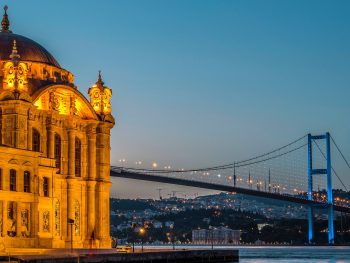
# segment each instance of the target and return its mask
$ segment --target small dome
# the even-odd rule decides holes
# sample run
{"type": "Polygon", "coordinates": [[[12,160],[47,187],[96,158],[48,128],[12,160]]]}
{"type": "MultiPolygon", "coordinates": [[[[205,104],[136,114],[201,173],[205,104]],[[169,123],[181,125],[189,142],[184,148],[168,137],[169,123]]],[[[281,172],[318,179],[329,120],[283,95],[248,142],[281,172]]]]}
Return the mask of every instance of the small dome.
{"type": "Polygon", "coordinates": [[[29,61],[43,63],[60,68],[59,64],[56,60],[46,49],[36,42],[30,39],[20,35],[14,34],[8,31],[6,32],[2,31],[0,34],[0,60],[9,60],[12,52],[13,45],[13,41],[16,40],[17,49],[20,56],[20,61],[29,61]]]}

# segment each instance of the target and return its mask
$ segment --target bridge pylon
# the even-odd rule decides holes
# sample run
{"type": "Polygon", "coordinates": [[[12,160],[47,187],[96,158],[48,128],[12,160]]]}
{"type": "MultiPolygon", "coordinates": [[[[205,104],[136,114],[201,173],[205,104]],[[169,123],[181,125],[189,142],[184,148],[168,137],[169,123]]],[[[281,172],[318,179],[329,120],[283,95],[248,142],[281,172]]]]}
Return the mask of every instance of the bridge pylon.
{"type": "MultiPolygon", "coordinates": [[[[322,174],[327,176],[327,187],[328,219],[328,245],[334,245],[334,222],[333,203],[332,180],[331,152],[330,149],[330,135],[328,131],[325,135],[318,135],[314,136],[308,133],[308,200],[313,200],[312,194],[313,190],[313,175],[318,175],[322,174]],[[326,140],[326,169],[314,169],[312,155],[313,151],[312,142],[314,140],[326,140]]],[[[313,244],[314,242],[313,212],[313,206],[310,204],[308,214],[308,240],[309,244],[313,244]]]]}

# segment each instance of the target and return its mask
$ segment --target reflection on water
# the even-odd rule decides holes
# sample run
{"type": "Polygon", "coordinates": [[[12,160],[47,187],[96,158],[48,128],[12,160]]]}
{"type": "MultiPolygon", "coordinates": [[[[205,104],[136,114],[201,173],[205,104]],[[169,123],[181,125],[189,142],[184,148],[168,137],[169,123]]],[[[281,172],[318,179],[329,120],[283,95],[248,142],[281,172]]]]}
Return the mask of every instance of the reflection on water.
{"type": "Polygon", "coordinates": [[[315,263],[346,263],[350,262],[350,260],[346,260],[328,259],[329,260],[325,259],[242,259],[238,262],[243,263],[312,263],[310,262],[315,263]]]}
{"type": "Polygon", "coordinates": [[[309,263],[313,262],[322,263],[350,263],[350,247],[239,247],[240,255],[240,262],[243,263],[309,263]]]}
{"type": "MultiPolygon", "coordinates": [[[[350,263],[350,247],[325,247],[311,247],[307,246],[303,247],[255,247],[231,246],[215,246],[214,249],[238,249],[240,256],[240,263],[350,263]]],[[[211,246],[176,246],[176,249],[211,249],[211,246]]],[[[167,246],[148,246],[148,248],[164,248],[167,246]]]]}

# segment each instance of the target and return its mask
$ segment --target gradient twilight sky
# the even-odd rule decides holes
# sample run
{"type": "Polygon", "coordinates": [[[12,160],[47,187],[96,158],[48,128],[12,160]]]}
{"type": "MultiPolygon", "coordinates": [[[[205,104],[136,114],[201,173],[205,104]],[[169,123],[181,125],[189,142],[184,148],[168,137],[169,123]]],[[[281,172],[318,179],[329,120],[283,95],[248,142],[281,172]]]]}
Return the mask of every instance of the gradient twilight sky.
{"type": "MultiPolygon", "coordinates": [[[[9,6],[9,16],[12,30],[36,41],[49,50],[62,66],[73,73],[79,90],[86,94],[88,89],[97,79],[97,71],[101,68],[104,82],[113,89],[113,112],[118,123],[112,132],[112,147],[111,164],[119,164],[118,159],[126,158],[128,166],[134,166],[134,161],[142,160],[148,168],[153,161],[176,168],[205,167],[240,160],[278,147],[309,132],[316,133],[330,131],[342,148],[346,156],[350,159],[350,1],[293,0],[235,1],[176,0],[164,1],[159,0],[91,1],[17,1],[2,1],[9,6]]],[[[113,189],[119,197],[155,194],[155,185],[147,184],[118,180],[113,189]],[[137,195],[129,193],[136,183],[138,191],[137,195]]],[[[350,170],[344,170],[343,178],[350,184],[350,170]]]]}

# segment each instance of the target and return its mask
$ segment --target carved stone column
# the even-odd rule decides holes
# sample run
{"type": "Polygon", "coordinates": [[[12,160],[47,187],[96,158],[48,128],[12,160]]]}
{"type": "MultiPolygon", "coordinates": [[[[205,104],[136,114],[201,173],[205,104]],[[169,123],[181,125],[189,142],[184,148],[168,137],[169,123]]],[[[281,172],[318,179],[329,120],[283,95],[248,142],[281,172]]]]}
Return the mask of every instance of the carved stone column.
{"type": "Polygon", "coordinates": [[[88,178],[91,179],[96,179],[96,127],[92,125],[91,125],[87,133],[88,139],[88,178]]]}
{"type": "MultiPolygon", "coordinates": [[[[89,177],[88,172],[88,165],[89,161],[88,156],[88,145],[86,142],[81,145],[81,176],[85,179],[87,179],[89,177]]],[[[84,139],[86,139],[85,137],[84,139]]]]}
{"type": "Polygon", "coordinates": [[[96,237],[96,231],[95,227],[96,213],[95,201],[96,187],[96,181],[87,181],[86,189],[87,191],[87,212],[88,210],[87,219],[87,226],[86,239],[91,240],[94,232],[94,236],[96,237]]]}
{"type": "Polygon", "coordinates": [[[8,224],[7,219],[8,202],[7,201],[3,201],[2,218],[3,222],[2,223],[2,233],[4,237],[7,236],[7,228],[8,224]]]}
{"type": "Polygon", "coordinates": [[[97,222],[99,222],[98,237],[100,239],[100,243],[101,247],[106,248],[110,247],[111,243],[110,233],[109,204],[109,191],[111,186],[110,177],[110,130],[113,124],[105,122],[100,124],[98,128],[97,139],[97,161],[96,159],[97,167],[97,179],[98,177],[96,204],[97,222]]]}
{"type": "Polygon", "coordinates": [[[28,129],[27,136],[27,150],[32,150],[32,142],[33,144],[32,139],[32,123],[30,122],[33,122],[29,120],[27,125],[28,129]]]}
{"type": "Polygon", "coordinates": [[[110,177],[110,124],[106,123],[104,123],[99,126],[99,131],[97,135],[97,178],[101,180],[109,181],[110,177]]]}
{"type": "MultiPolygon", "coordinates": [[[[67,179],[67,219],[68,221],[68,218],[75,220],[74,209],[74,187],[74,183],[75,179],[71,178],[69,179],[67,179]]],[[[66,241],[69,241],[70,243],[71,234],[71,230],[72,230],[71,226],[67,224],[67,236],[66,241]]],[[[73,227],[73,242],[74,240],[74,225],[73,227]]],[[[67,247],[71,245],[67,244],[66,244],[67,247]]]]}
{"type": "Polygon", "coordinates": [[[5,223],[4,221],[6,214],[4,213],[5,205],[6,202],[4,201],[0,201],[0,237],[3,237],[4,235],[4,223],[5,223]]]}
{"type": "Polygon", "coordinates": [[[109,214],[110,216],[109,208],[110,210],[109,199],[109,190],[111,186],[111,182],[98,182],[96,187],[98,196],[97,200],[96,209],[96,219],[98,223],[96,230],[98,240],[99,239],[101,248],[110,248],[111,244],[110,231],[110,221],[109,214]]]}
{"type": "Polygon", "coordinates": [[[22,235],[21,230],[21,216],[22,204],[21,202],[17,202],[16,207],[16,212],[15,210],[16,216],[16,228],[17,234],[16,232],[17,237],[20,237],[22,235]]]}
{"type": "Polygon", "coordinates": [[[55,141],[54,143],[55,138],[54,138],[55,133],[52,128],[53,127],[49,127],[48,130],[48,140],[47,145],[48,151],[47,149],[48,157],[49,158],[53,158],[55,157],[54,154],[55,141]]]}
{"type": "Polygon", "coordinates": [[[38,223],[36,220],[37,215],[36,206],[34,203],[30,203],[29,217],[28,218],[29,222],[30,236],[32,237],[37,237],[36,226],[38,223]]]}
{"type": "Polygon", "coordinates": [[[61,160],[61,174],[68,175],[69,175],[69,142],[63,133],[62,138],[63,138],[61,142],[62,143],[61,160]]]}

